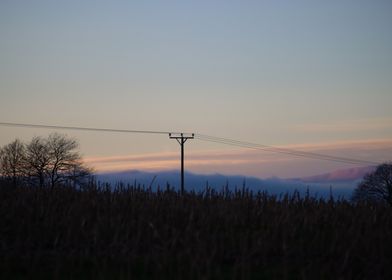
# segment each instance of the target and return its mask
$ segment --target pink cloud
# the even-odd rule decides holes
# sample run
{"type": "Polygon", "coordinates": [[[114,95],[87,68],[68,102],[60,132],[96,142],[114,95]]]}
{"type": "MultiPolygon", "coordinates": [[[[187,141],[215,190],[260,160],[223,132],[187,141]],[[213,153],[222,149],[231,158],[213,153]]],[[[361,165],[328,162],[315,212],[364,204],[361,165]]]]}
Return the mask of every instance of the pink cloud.
{"type": "MultiPolygon", "coordinates": [[[[185,163],[187,170],[199,173],[208,173],[241,174],[250,176],[263,177],[279,176],[285,178],[311,176],[317,174],[322,174],[339,169],[346,169],[354,166],[341,163],[322,161],[266,151],[247,149],[240,149],[236,148],[231,150],[217,150],[193,151],[191,150],[186,153],[186,161],[185,163]]],[[[329,143],[307,144],[284,146],[278,148],[293,149],[300,151],[321,153],[336,156],[350,157],[363,160],[370,161],[383,162],[392,159],[392,139],[382,139],[378,140],[358,141],[350,141],[329,143]]],[[[153,171],[168,170],[179,169],[179,153],[175,152],[165,153],[103,157],[90,157],[85,159],[86,163],[93,167],[98,171],[114,171],[136,169],[140,170],[153,171]]],[[[335,174],[340,177],[351,176],[348,174],[335,174]]]]}
{"type": "Polygon", "coordinates": [[[302,178],[302,181],[307,182],[320,182],[341,181],[350,181],[357,180],[362,178],[367,174],[375,170],[375,167],[369,166],[367,167],[360,167],[345,169],[338,170],[323,174],[304,178],[302,178]]]}

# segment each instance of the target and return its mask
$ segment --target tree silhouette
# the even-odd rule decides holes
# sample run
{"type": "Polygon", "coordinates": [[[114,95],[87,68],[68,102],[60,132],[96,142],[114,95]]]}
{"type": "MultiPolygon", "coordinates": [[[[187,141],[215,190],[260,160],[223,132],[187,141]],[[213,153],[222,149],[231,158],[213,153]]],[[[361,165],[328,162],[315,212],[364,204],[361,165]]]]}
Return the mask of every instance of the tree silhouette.
{"type": "Polygon", "coordinates": [[[81,156],[74,150],[78,147],[78,143],[73,139],[68,139],[61,135],[56,133],[49,136],[47,140],[47,145],[49,157],[48,171],[50,180],[50,184],[53,188],[57,184],[65,181],[70,178],[70,176],[76,172],[79,176],[83,171],[81,160],[81,156]]]}
{"type": "Polygon", "coordinates": [[[27,145],[17,140],[7,145],[1,149],[0,171],[2,176],[13,180],[16,185],[22,179],[31,185],[43,187],[46,186],[54,187],[57,185],[65,183],[73,183],[74,186],[78,185],[92,173],[92,170],[85,166],[82,161],[80,154],[75,150],[79,147],[77,141],[60,134],[54,133],[45,138],[41,137],[34,137],[27,145]]]}
{"type": "Polygon", "coordinates": [[[34,137],[27,146],[26,149],[25,163],[26,173],[30,184],[38,184],[42,188],[45,184],[45,178],[48,173],[49,164],[50,160],[49,156],[49,150],[47,146],[44,138],[40,137],[34,137]]]}
{"type": "Polygon", "coordinates": [[[392,163],[385,163],[378,166],[375,171],[366,175],[363,180],[354,191],[353,198],[354,201],[383,202],[387,203],[392,206],[392,163]]]}
{"type": "Polygon", "coordinates": [[[5,146],[0,150],[0,163],[1,171],[0,171],[4,178],[8,179],[12,181],[15,186],[18,182],[24,175],[24,166],[25,146],[21,141],[17,139],[5,146]]]}

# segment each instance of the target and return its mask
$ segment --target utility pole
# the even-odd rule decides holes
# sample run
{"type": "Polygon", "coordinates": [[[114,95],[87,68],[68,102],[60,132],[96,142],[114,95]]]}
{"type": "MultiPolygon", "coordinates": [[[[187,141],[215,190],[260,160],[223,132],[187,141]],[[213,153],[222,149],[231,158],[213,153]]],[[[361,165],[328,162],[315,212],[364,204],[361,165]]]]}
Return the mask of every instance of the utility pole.
{"type": "Polygon", "coordinates": [[[184,146],[185,142],[189,139],[194,139],[194,135],[192,132],[191,136],[184,136],[184,134],[182,133],[172,136],[172,133],[169,133],[169,138],[172,139],[176,139],[179,144],[180,144],[181,148],[181,194],[185,193],[184,192],[184,146]]]}

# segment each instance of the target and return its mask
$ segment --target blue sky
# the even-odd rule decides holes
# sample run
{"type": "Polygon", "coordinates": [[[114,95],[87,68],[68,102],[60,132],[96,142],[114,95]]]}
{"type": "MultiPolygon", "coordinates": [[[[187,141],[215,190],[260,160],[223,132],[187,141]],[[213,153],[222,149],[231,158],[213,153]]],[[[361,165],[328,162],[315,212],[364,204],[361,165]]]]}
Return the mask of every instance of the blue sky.
{"type": "MultiPolygon", "coordinates": [[[[368,160],[386,160],[391,158],[392,124],[392,32],[392,2],[387,1],[141,1],[15,1],[1,0],[0,6],[0,121],[136,129],[167,130],[196,132],[272,145],[285,146],[299,145],[303,148],[337,146],[351,147],[350,142],[383,143],[374,153],[363,153],[363,147],[357,151],[337,150],[328,153],[345,153],[368,160]]],[[[79,139],[82,153],[88,158],[176,153],[179,146],[164,137],[149,137],[142,135],[109,135],[69,132],[68,134],[79,139]]],[[[223,169],[217,164],[206,169],[231,173],[242,173],[252,169],[252,175],[267,176],[286,176],[290,167],[259,167],[269,172],[254,170],[254,162],[237,168],[228,160],[232,168],[223,169]]],[[[4,145],[16,137],[28,140],[34,135],[46,135],[51,131],[9,128],[0,128],[0,144],[4,145]]],[[[189,153],[232,153],[233,148],[194,141],[189,146],[189,153]]],[[[303,166],[303,173],[344,167],[327,163],[317,163],[318,170],[300,162],[296,166],[303,166]]]]}

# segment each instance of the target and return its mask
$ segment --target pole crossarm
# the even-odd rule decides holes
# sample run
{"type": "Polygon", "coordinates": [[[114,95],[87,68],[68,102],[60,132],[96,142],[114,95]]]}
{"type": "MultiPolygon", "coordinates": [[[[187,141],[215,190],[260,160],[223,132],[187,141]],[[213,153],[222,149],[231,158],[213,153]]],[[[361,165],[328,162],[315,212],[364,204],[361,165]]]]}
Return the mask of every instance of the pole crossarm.
{"type": "Polygon", "coordinates": [[[181,139],[185,139],[185,141],[188,139],[194,139],[195,134],[193,133],[169,133],[169,138],[172,139],[176,139],[180,140],[181,139]]]}
{"type": "Polygon", "coordinates": [[[172,139],[176,139],[176,141],[180,144],[181,148],[181,194],[185,193],[184,192],[184,146],[185,142],[189,139],[194,139],[194,133],[191,134],[187,133],[188,134],[180,133],[169,133],[169,138],[172,139]]]}

